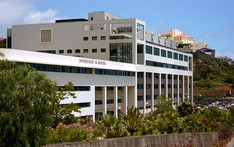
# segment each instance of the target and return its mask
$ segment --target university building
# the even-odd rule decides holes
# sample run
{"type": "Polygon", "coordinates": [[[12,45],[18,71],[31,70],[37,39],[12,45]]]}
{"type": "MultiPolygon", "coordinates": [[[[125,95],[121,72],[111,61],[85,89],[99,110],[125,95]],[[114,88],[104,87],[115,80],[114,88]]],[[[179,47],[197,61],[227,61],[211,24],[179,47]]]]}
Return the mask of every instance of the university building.
{"type": "Polygon", "coordinates": [[[75,87],[76,99],[70,98],[61,102],[62,106],[72,102],[76,105],[81,107],[81,113],[76,115],[93,117],[93,119],[99,120],[104,114],[112,114],[118,117],[121,112],[126,112],[128,107],[135,106],[141,113],[148,113],[153,110],[157,102],[156,97],[162,94],[169,98],[173,98],[174,106],[185,100],[193,102],[193,58],[192,54],[181,51],[176,48],[176,41],[146,31],[146,23],[137,19],[125,19],[107,12],[102,11],[88,14],[88,19],[76,19],[56,20],[55,23],[23,25],[16,25],[11,27],[8,31],[7,41],[10,49],[1,49],[7,59],[21,63],[27,63],[35,69],[43,72],[51,79],[57,82],[60,88],[69,81],[72,81],[75,87]]]}

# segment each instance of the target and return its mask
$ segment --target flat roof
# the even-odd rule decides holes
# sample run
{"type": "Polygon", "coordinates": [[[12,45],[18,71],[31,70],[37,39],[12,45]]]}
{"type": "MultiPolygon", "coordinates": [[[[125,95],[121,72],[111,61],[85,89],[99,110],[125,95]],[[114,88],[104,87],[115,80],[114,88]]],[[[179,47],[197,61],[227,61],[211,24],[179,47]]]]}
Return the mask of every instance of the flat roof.
{"type": "MultiPolygon", "coordinates": [[[[136,65],[134,64],[118,62],[102,60],[85,58],[79,57],[70,56],[60,55],[45,53],[29,51],[13,49],[6,49],[0,48],[0,53],[1,51],[4,55],[4,59],[6,59],[10,61],[22,62],[29,63],[46,64],[51,65],[59,65],[66,66],[83,67],[90,68],[103,69],[118,70],[129,71],[136,71],[136,65]]],[[[1,56],[0,59],[2,58],[3,59],[1,56]]]]}

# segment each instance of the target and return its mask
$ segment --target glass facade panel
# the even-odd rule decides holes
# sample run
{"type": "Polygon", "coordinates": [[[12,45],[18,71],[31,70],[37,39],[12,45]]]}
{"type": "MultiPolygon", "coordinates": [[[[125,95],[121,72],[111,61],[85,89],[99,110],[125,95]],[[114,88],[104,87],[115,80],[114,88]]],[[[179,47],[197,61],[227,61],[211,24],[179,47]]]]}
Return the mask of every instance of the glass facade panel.
{"type": "Polygon", "coordinates": [[[151,54],[152,54],[152,47],[150,46],[146,46],[146,53],[151,54]]]}
{"type": "Polygon", "coordinates": [[[181,54],[179,54],[179,60],[183,61],[183,55],[181,54]]]}
{"type": "Polygon", "coordinates": [[[168,53],[168,58],[172,58],[172,52],[170,51],[166,52],[168,53]]]}
{"type": "Polygon", "coordinates": [[[188,61],[188,56],[184,55],[184,61],[188,61]]]}
{"type": "Polygon", "coordinates": [[[174,53],[174,59],[178,59],[178,53],[174,53]]]}
{"type": "Polygon", "coordinates": [[[159,48],[154,48],[154,55],[155,55],[159,56],[160,50],[159,48]]]}
{"type": "Polygon", "coordinates": [[[182,70],[188,70],[188,67],[176,65],[170,64],[165,63],[157,62],[146,60],[146,65],[151,66],[160,67],[164,68],[168,68],[182,70]]]}
{"type": "Polygon", "coordinates": [[[166,57],[166,50],[161,49],[161,55],[162,57],[166,57]]]}
{"type": "Polygon", "coordinates": [[[112,61],[123,62],[128,63],[132,63],[132,43],[111,43],[110,46],[110,60],[112,61]]]}

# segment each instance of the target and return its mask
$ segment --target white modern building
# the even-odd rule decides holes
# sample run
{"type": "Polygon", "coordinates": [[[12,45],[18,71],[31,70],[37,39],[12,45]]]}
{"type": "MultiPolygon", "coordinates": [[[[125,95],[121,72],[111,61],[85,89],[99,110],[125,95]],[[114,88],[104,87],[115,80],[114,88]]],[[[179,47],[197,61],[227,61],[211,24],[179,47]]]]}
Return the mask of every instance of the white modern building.
{"type": "Polygon", "coordinates": [[[8,30],[8,43],[12,49],[1,49],[7,59],[10,60],[24,63],[28,63],[37,70],[44,72],[51,79],[56,81],[60,87],[72,80],[76,90],[77,99],[68,99],[60,104],[66,104],[72,102],[82,107],[82,111],[81,116],[91,116],[97,119],[106,114],[113,114],[118,117],[121,111],[126,112],[128,107],[134,106],[138,108],[140,112],[147,113],[154,109],[156,103],[156,97],[162,94],[173,99],[175,105],[185,100],[193,102],[193,58],[192,54],[186,53],[177,49],[175,41],[162,37],[146,31],[146,23],[137,19],[123,19],[118,16],[103,11],[97,12],[89,13],[88,20],[84,19],[76,19],[58,20],[54,23],[25,25],[16,25],[8,30]]]}

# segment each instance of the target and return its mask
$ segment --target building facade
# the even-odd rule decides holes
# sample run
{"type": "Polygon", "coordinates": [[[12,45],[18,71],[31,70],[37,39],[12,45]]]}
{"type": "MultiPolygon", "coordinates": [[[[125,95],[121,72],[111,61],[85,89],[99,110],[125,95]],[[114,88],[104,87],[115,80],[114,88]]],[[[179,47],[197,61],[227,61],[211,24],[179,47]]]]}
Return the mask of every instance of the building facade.
{"type": "Polygon", "coordinates": [[[125,19],[107,12],[102,11],[98,12],[89,13],[88,20],[84,19],[78,19],[58,20],[54,23],[45,24],[17,25],[8,30],[11,38],[11,44],[12,48],[20,50],[4,50],[7,59],[19,62],[28,63],[36,69],[46,73],[49,78],[56,81],[60,87],[71,80],[77,90],[77,100],[69,99],[60,104],[65,104],[76,101],[77,105],[88,106],[82,109],[81,117],[89,115],[98,120],[102,116],[106,114],[113,114],[117,117],[122,112],[127,112],[127,107],[136,106],[140,112],[147,113],[153,110],[157,102],[156,97],[162,94],[169,98],[172,98],[174,105],[178,105],[182,101],[187,100],[193,102],[193,58],[192,54],[177,50],[175,41],[146,31],[146,23],[137,19],[125,19]],[[89,101],[90,105],[84,100],[89,101]]]}

